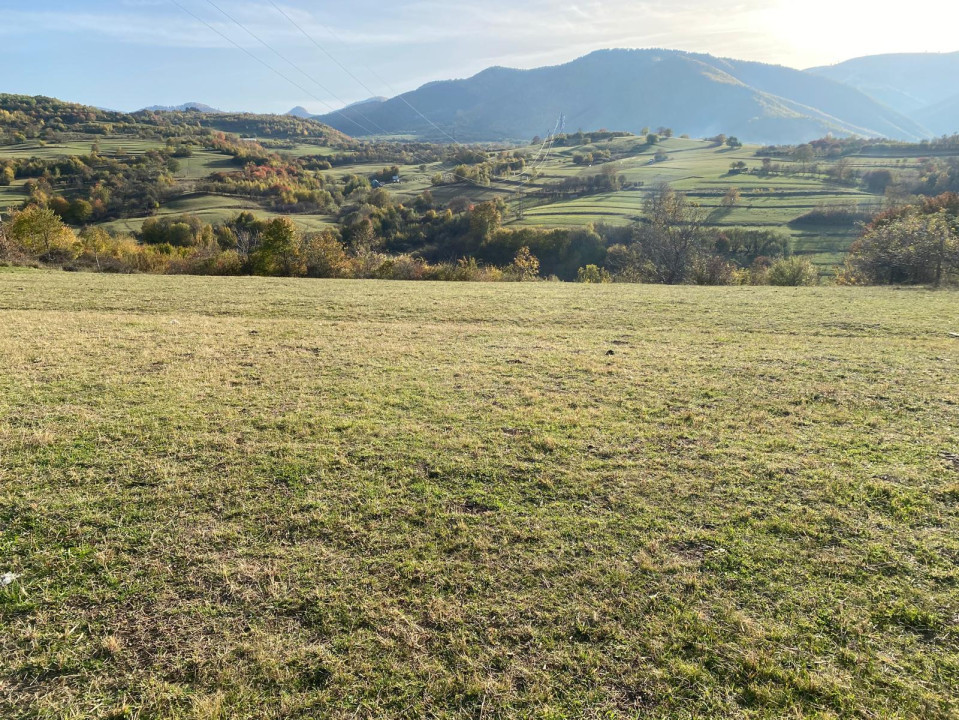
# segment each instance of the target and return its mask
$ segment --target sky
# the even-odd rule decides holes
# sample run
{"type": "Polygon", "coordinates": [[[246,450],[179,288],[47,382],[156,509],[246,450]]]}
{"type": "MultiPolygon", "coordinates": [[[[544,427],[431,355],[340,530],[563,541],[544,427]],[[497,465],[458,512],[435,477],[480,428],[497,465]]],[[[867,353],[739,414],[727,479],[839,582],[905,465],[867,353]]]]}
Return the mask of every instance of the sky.
{"type": "Polygon", "coordinates": [[[5,68],[0,92],[45,95],[122,111],[195,101],[223,109],[281,113],[299,105],[320,114],[375,95],[394,96],[430,81],[468,77],[492,65],[526,68],[562,63],[601,48],[669,48],[806,68],[864,55],[899,52],[959,52],[959,3],[954,0],[913,0],[907,3],[880,0],[553,0],[53,0],[0,0],[0,60],[5,68]]]}

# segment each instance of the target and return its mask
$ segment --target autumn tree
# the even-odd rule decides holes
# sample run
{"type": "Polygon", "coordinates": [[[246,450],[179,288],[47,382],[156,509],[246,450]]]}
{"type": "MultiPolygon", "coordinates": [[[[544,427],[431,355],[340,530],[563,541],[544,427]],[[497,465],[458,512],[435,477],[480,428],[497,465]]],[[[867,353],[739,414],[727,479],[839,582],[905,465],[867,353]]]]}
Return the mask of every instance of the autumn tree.
{"type": "Polygon", "coordinates": [[[721,201],[721,207],[725,209],[731,209],[739,205],[741,198],[741,190],[737,187],[730,187],[724,196],[721,201]]]}
{"type": "Polygon", "coordinates": [[[690,202],[685,195],[664,184],[657,188],[644,204],[644,222],[636,227],[636,238],[642,248],[644,257],[648,263],[655,280],[667,284],[680,284],[687,281],[695,259],[703,252],[707,238],[704,230],[705,214],[699,207],[690,202]]]}
{"type": "Polygon", "coordinates": [[[82,254],[93,257],[98,270],[102,269],[100,261],[100,257],[108,248],[110,244],[111,238],[107,231],[98,227],[90,227],[81,232],[78,239],[80,248],[82,254]]]}
{"type": "Polygon", "coordinates": [[[880,170],[869,171],[863,175],[863,184],[868,192],[882,195],[889,186],[893,184],[894,178],[892,172],[887,169],[878,169],[880,170]]]}
{"type": "Polygon", "coordinates": [[[589,264],[579,269],[577,275],[577,279],[578,283],[595,284],[609,283],[612,281],[610,274],[605,268],[601,268],[593,264],[589,264]]]}
{"type": "Polygon", "coordinates": [[[809,260],[795,256],[788,258],[782,258],[774,262],[769,268],[766,274],[766,280],[768,284],[776,286],[806,286],[818,284],[819,278],[819,273],[809,260]]]}
{"type": "Polygon", "coordinates": [[[853,164],[850,158],[845,156],[841,156],[832,167],[831,173],[838,182],[843,183],[850,179],[853,174],[853,164]]]}
{"type": "Polygon", "coordinates": [[[251,266],[255,274],[263,275],[296,276],[304,275],[306,269],[300,246],[297,227],[289,217],[278,217],[268,222],[263,230],[259,246],[250,257],[251,266]]]}
{"type": "Polygon", "coordinates": [[[350,260],[336,230],[332,229],[327,229],[322,231],[308,234],[303,239],[301,245],[302,260],[305,267],[305,273],[308,277],[321,278],[333,278],[348,277],[350,273],[350,260]]]}
{"type": "Polygon", "coordinates": [[[531,281],[539,278],[540,262],[531,252],[529,247],[523,246],[517,253],[514,259],[512,267],[513,274],[521,281],[531,281]]]}
{"type": "Polygon", "coordinates": [[[32,206],[14,214],[7,227],[8,240],[21,249],[25,254],[35,256],[48,256],[54,253],[71,253],[76,243],[75,235],[51,209],[32,206]]]}
{"type": "Polygon", "coordinates": [[[503,214],[505,206],[502,200],[498,198],[495,200],[481,203],[473,207],[470,213],[470,232],[476,242],[480,244],[489,240],[502,224],[503,214]]]}

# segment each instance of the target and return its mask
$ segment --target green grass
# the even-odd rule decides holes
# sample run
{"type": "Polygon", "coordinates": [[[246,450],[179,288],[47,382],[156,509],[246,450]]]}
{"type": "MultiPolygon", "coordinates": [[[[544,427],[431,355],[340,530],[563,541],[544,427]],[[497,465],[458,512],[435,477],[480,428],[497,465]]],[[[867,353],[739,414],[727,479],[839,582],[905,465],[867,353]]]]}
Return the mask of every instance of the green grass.
{"type": "MultiPolygon", "coordinates": [[[[762,177],[748,174],[729,175],[730,163],[744,161],[750,168],[759,168],[762,160],[755,156],[756,147],[748,146],[735,150],[714,147],[708,142],[676,138],[665,140],[651,149],[633,137],[596,145],[559,149],[540,167],[541,175],[524,189],[531,196],[545,184],[559,182],[569,177],[601,173],[602,165],[585,168],[573,164],[572,155],[580,152],[609,149],[615,157],[629,155],[612,163],[618,175],[623,175],[632,186],[622,191],[581,197],[543,204],[529,198],[519,218],[520,201],[514,196],[512,206],[517,216],[513,221],[517,226],[582,227],[591,224],[627,225],[641,217],[644,200],[656,185],[667,183],[688,194],[711,215],[709,223],[716,227],[738,227],[782,230],[794,238],[794,249],[829,273],[841,260],[857,231],[852,227],[805,230],[791,228],[788,223],[822,205],[856,205],[864,209],[879,210],[884,198],[857,189],[825,182],[819,178],[799,175],[762,177]],[[743,200],[730,212],[718,212],[722,197],[732,186],[741,190],[743,200]],[[665,150],[670,157],[666,161],[652,162],[656,149],[665,150]]],[[[873,158],[854,158],[852,167],[860,171],[882,167],[899,170],[895,159],[873,158]]]]}
{"type": "Polygon", "coordinates": [[[242,164],[237,162],[231,157],[215,151],[201,150],[203,151],[194,151],[191,157],[177,158],[180,168],[176,174],[177,178],[181,180],[202,180],[217,172],[235,172],[242,169],[242,164]]]}
{"type": "Polygon", "coordinates": [[[0,716],[15,718],[693,718],[956,718],[959,701],[959,468],[942,453],[959,453],[959,340],[959,304],[955,293],[824,287],[807,289],[400,283],[124,276],[9,271],[0,273],[0,568],[20,577],[0,592],[0,716]]]}
{"type": "MultiPolygon", "coordinates": [[[[239,212],[248,211],[255,213],[259,218],[273,218],[281,214],[265,210],[255,201],[240,197],[200,193],[188,195],[164,204],[154,217],[178,216],[185,214],[195,215],[207,223],[224,223],[233,219],[239,212]]],[[[335,222],[329,216],[312,214],[296,214],[290,216],[303,231],[314,231],[333,226],[335,222]]],[[[130,218],[101,223],[102,227],[115,232],[132,233],[140,230],[146,218],[130,218]]]]}
{"type": "Polygon", "coordinates": [[[125,154],[141,154],[149,150],[157,150],[165,147],[165,141],[155,140],[145,140],[120,136],[91,136],[87,139],[58,143],[40,143],[36,141],[4,146],[0,146],[0,159],[9,158],[36,157],[51,159],[64,156],[89,155],[94,143],[98,143],[102,154],[111,155],[119,151],[125,154]]]}
{"type": "Polygon", "coordinates": [[[24,188],[26,180],[17,180],[8,186],[0,186],[0,212],[10,208],[17,209],[28,198],[24,188]]]}

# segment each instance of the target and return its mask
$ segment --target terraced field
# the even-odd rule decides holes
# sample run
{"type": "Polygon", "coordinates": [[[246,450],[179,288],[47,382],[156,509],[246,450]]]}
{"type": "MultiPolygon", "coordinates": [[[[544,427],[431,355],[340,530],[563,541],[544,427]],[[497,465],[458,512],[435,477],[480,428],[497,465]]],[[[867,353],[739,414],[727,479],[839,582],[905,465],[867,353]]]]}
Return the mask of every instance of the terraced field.
{"type": "MultiPolygon", "coordinates": [[[[705,141],[672,137],[651,148],[638,138],[620,138],[594,145],[554,149],[548,156],[539,153],[540,147],[528,148],[534,173],[531,177],[496,179],[487,187],[463,182],[433,188],[430,178],[451,168],[437,163],[401,165],[401,182],[388,188],[401,202],[409,202],[428,189],[441,206],[461,196],[476,203],[498,197],[504,199],[510,208],[507,224],[546,227],[581,227],[592,224],[628,225],[641,217],[644,200],[655,186],[665,182],[688,194],[705,209],[710,226],[784,230],[793,238],[794,251],[810,258],[828,275],[839,262],[858,230],[850,221],[812,226],[796,222],[798,218],[821,207],[843,207],[870,213],[881,208],[885,198],[856,188],[827,181],[820,175],[791,174],[764,176],[750,173],[730,174],[731,163],[744,162],[750,171],[762,166],[755,147],[722,148],[705,141]],[[549,186],[573,177],[586,177],[603,172],[605,166],[582,167],[572,161],[575,153],[610,151],[614,173],[625,178],[626,186],[621,191],[552,200],[543,196],[549,186]],[[720,201],[730,188],[738,188],[742,196],[736,207],[723,208],[720,201]],[[654,152],[662,150],[669,157],[656,162],[654,152]]],[[[194,185],[214,172],[235,169],[239,166],[230,157],[215,151],[196,151],[192,157],[179,159],[179,193],[159,210],[159,216],[192,213],[210,222],[223,221],[242,209],[273,216],[258,203],[241,197],[194,193],[194,185]]],[[[36,155],[47,157],[90,152],[89,140],[53,145],[25,144],[0,148],[0,158],[36,155]]],[[[917,165],[919,157],[849,157],[850,169],[861,172],[883,168],[902,173],[917,165]]],[[[157,142],[104,137],[98,140],[102,153],[137,153],[161,146],[157,142]]],[[[388,163],[365,163],[338,167],[324,173],[335,180],[351,174],[372,176],[388,163]]],[[[0,187],[0,208],[16,206],[25,200],[22,180],[10,187],[0,187]]],[[[307,143],[290,146],[280,152],[297,157],[328,154],[333,150],[307,143]]],[[[294,219],[304,230],[328,227],[335,219],[320,215],[295,215],[294,219]]],[[[132,218],[106,223],[111,230],[137,231],[144,219],[132,218]]],[[[827,169],[833,160],[819,160],[820,170],[827,169]]],[[[789,168],[790,161],[774,160],[789,168]]]]}

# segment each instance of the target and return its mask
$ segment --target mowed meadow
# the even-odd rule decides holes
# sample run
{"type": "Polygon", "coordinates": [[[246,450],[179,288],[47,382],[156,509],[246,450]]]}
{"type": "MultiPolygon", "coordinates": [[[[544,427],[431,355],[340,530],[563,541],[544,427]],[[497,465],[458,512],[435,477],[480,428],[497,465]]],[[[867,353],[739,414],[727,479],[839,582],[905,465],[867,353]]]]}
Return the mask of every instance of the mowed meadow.
{"type": "Polygon", "coordinates": [[[0,541],[0,612],[0,716],[7,718],[956,718],[959,708],[959,348],[959,297],[953,292],[861,288],[677,287],[633,285],[410,283],[95,275],[3,269],[0,275],[0,541]]]}

